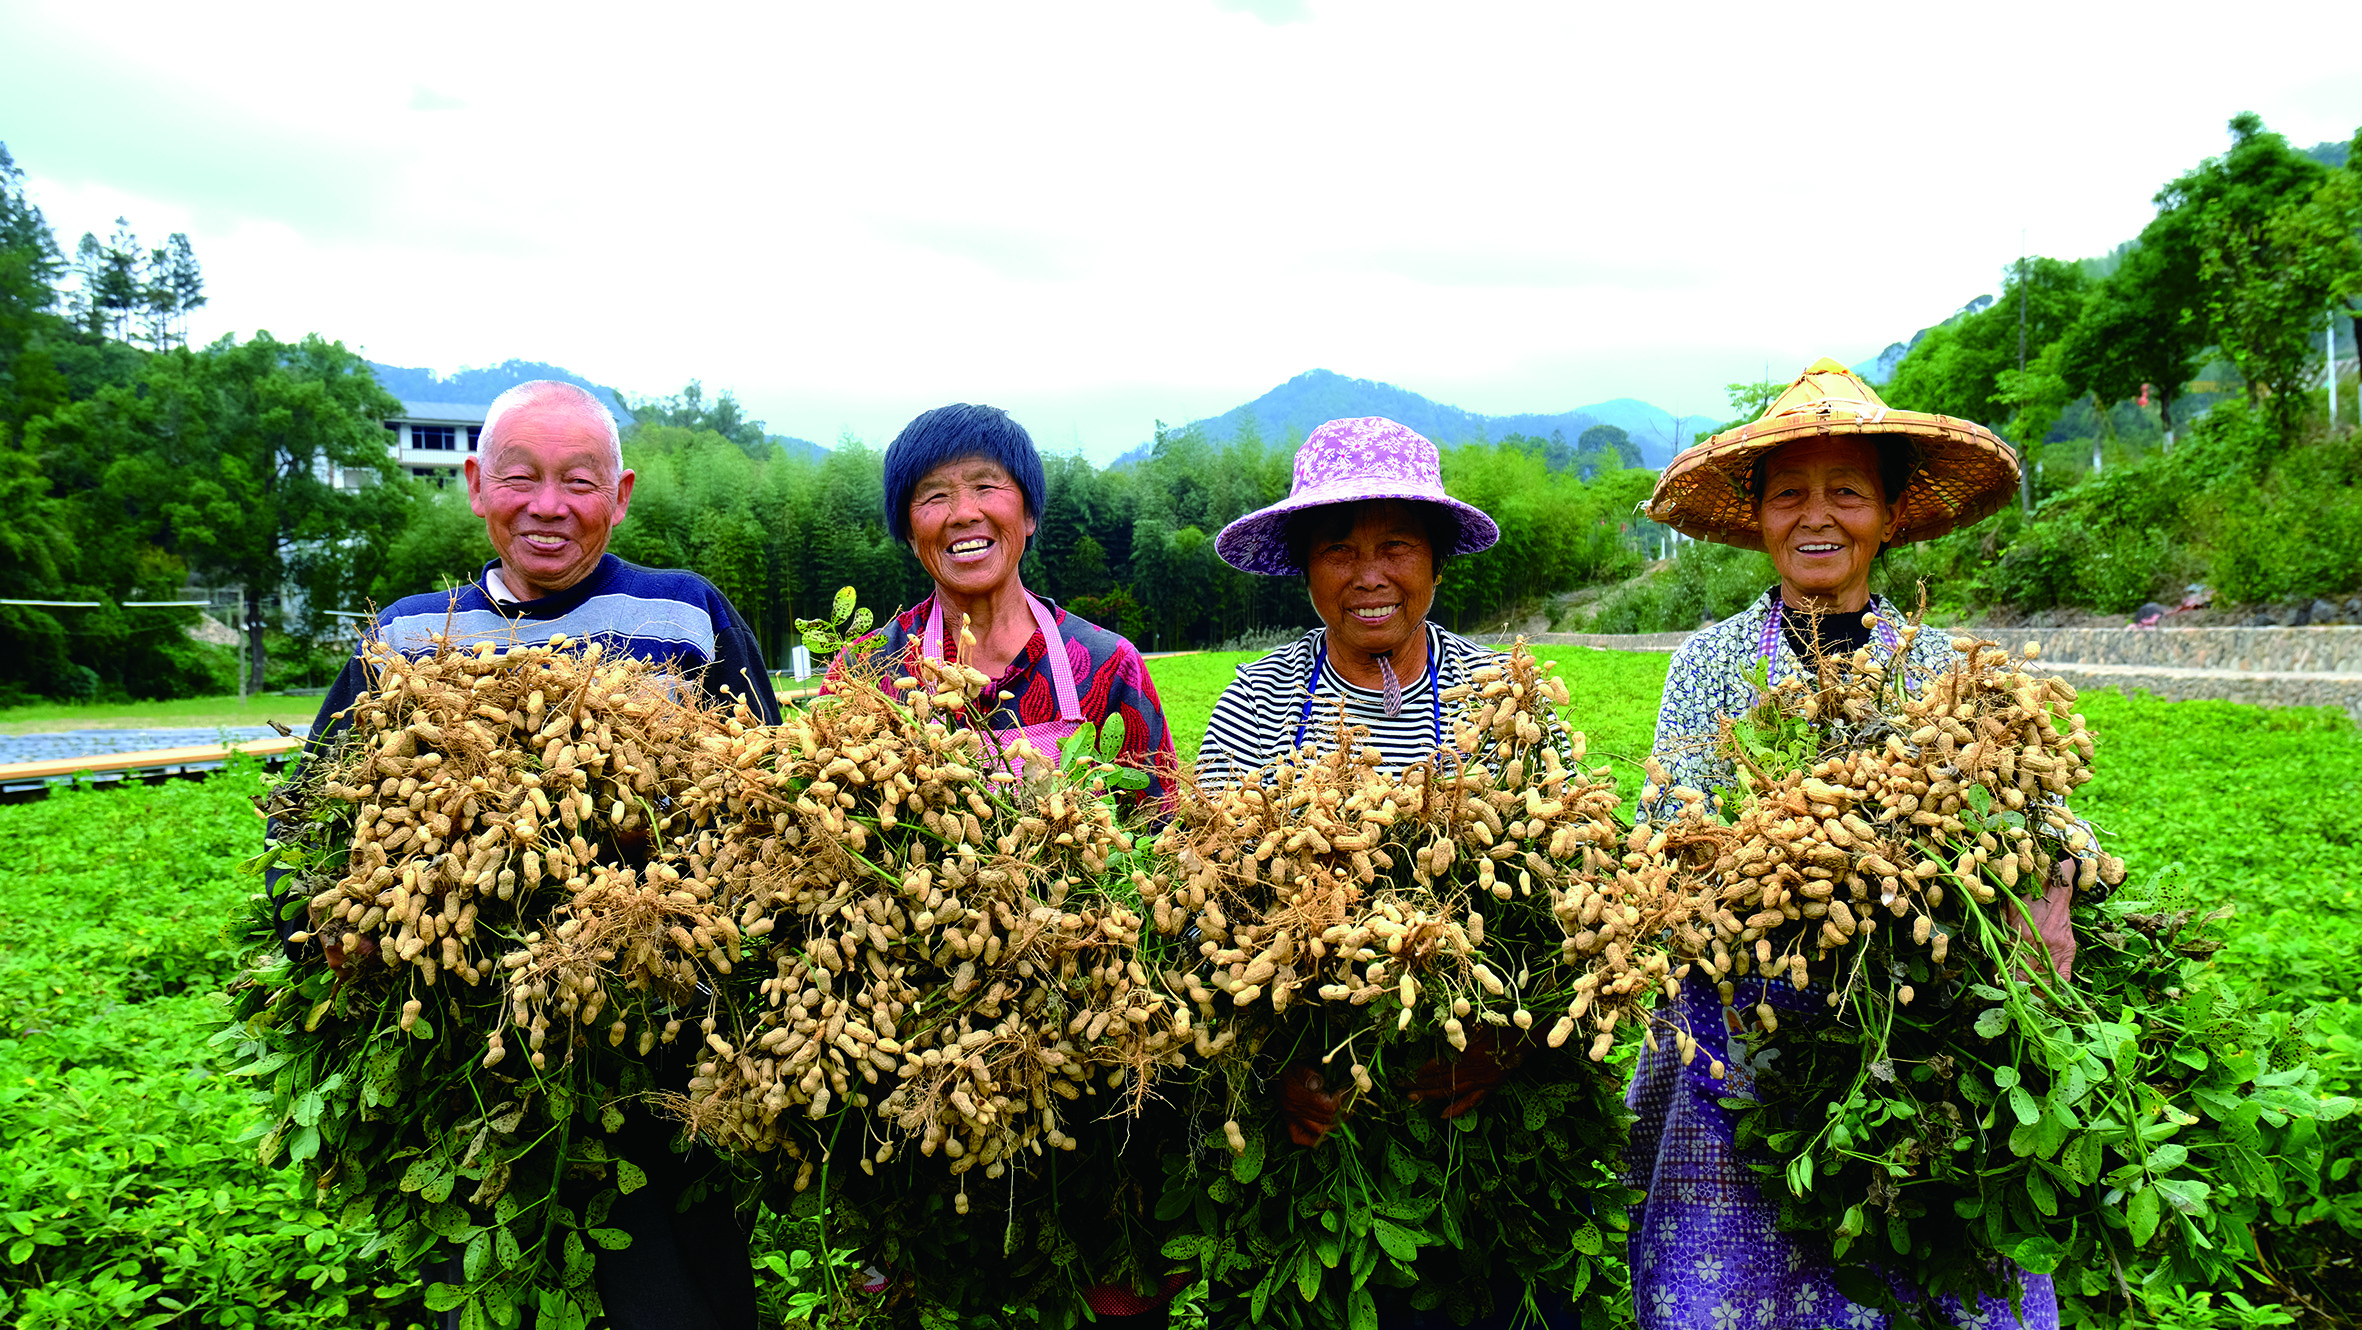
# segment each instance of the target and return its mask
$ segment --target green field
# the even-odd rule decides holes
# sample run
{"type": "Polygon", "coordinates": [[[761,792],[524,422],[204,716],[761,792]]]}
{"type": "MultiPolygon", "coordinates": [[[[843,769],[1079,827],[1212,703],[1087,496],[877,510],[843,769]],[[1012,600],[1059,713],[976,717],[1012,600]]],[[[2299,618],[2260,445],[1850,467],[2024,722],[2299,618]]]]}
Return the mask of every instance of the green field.
{"type": "MultiPolygon", "coordinates": [[[[247,763],[204,782],[65,793],[0,811],[0,1325],[408,1325],[419,1311],[415,1277],[360,1262],[361,1233],[307,1205],[308,1193],[290,1174],[262,1171],[236,1139],[248,1113],[245,1085],[224,1076],[205,1043],[218,991],[237,964],[220,931],[255,885],[236,865],[259,846],[259,770],[247,763]]],[[[2113,835],[2139,883],[2177,863],[2205,895],[2238,905],[2234,946],[2220,962],[2293,1008],[2323,1005],[2310,1042],[2334,1089],[2351,1094],[2362,1079],[2362,1020],[2353,999],[2362,989],[2362,734],[2341,715],[2094,694],[2083,703],[2103,742],[2098,776],[2076,806],[2113,835]]],[[[1646,750],[1666,657],[1569,650],[1561,660],[1576,699],[1567,712],[1597,754],[1629,759],[1646,750]]],[[[2344,1174],[2326,1183],[2315,1216],[2290,1215],[2292,1241],[2274,1250],[2277,1270],[2319,1248],[2350,1262],[2362,1244],[2362,1178],[2344,1174]]],[[[1183,755],[1192,753],[1214,699],[1242,657],[1205,654],[1152,662],[1183,755]]],[[[2183,1326],[2255,1324],[2203,1309],[2179,1314],[2183,1326]]],[[[2343,1137],[2348,1168],[2362,1141],[2349,1125],[2343,1137]]]]}

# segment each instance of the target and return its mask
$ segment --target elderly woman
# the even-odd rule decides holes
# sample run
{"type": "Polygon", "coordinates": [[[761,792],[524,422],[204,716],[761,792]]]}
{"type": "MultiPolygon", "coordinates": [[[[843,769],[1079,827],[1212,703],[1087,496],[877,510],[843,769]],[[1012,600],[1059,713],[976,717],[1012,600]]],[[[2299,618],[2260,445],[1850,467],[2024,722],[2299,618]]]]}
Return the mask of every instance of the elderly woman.
{"type": "MultiPolygon", "coordinates": [[[[961,660],[963,623],[974,638],[965,660],[993,681],[984,696],[998,700],[989,722],[1004,745],[1019,736],[1053,759],[1059,745],[1079,728],[1119,720],[1123,734],[1115,760],[1149,775],[1140,801],[1163,800],[1177,765],[1168,725],[1141,656],[1131,642],[1026,590],[1019,565],[1038,527],[1045,488],[1044,468],[1028,432],[999,408],[957,402],[918,415],[890,444],[883,460],[885,517],[892,536],[907,544],[934,582],[934,592],[890,621],[867,643],[909,675],[922,657],[961,660]]],[[[1088,1287],[1081,1294],[1100,1326],[1151,1327],[1163,1324],[1165,1303],[1182,1281],[1177,1275],[1144,1292],[1113,1283],[1088,1287]]]]}
{"type": "MultiPolygon", "coordinates": [[[[1715,749],[1722,718],[1741,716],[1758,702],[1748,673],[1764,667],[1773,683],[1874,642],[1883,657],[1899,646],[1897,608],[1868,589],[1873,560],[1885,548],[1963,528],[2006,505],[2017,491],[2017,460],[2005,444],[1972,422],[1887,408],[1866,383],[1825,358],[1812,365],[1757,421],[1696,444],[1666,468],[1648,508],[1649,516],[1693,537],[1767,551],[1780,580],[1742,613],[1692,637],[1673,656],[1657,726],[1655,752],[1675,785],[1711,792],[1731,784],[1732,767],[1715,749]]],[[[1646,1192],[1630,1242],[1639,1324],[1646,1330],[1807,1330],[1821,1326],[1884,1327],[1885,1317],[1840,1295],[1827,1242],[1775,1229],[1776,1210],[1734,1145],[1734,1121],[1719,1100],[1749,1093],[1751,1069],[1741,1038],[1753,1030],[1753,1005],[1767,999],[1790,1022],[1827,1014],[1821,994],[1742,978],[1738,1002],[1726,1008],[1711,984],[1692,979],[1681,997],[1684,1013],[1707,1054],[1685,1068],[1672,1053],[1644,1053],[1628,1097],[1639,1118],[1629,1149],[1630,1184],[1646,1192]],[[1706,1069],[1719,1057],[1729,1078],[1715,1082],[1706,1069]]],[[[2072,952],[2064,888],[2056,886],[2033,910],[2063,975],[2072,952]]],[[[2024,1274],[2023,1325],[2056,1327],[2058,1304],[2048,1276],[2024,1274]]],[[[1916,637],[1903,669],[1916,681],[1950,664],[1954,654],[1944,633],[1916,637]]],[[[1979,1308],[1946,1307],[1961,1325],[2008,1326],[2014,1319],[2005,1300],[1988,1298],[1979,1308]]]]}
{"type": "MultiPolygon", "coordinates": [[[[1428,759],[1445,744],[1443,691],[1466,683],[1490,651],[1427,620],[1445,559],[1489,549],[1500,537],[1492,518],[1443,492],[1438,451],[1429,440],[1395,421],[1374,417],[1331,421],[1312,432],[1296,455],[1291,493],[1285,500],[1234,521],[1217,536],[1216,553],[1242,572],[1302,576],[1323,627],[1240,668],[1212,711],[1196,768],[1201,785],[1234,786],[1293,751],[1330,748],[1343,731],[1380,754],[1379,769],[1393,773],[1428,759]]],[[[1492,1040],[1479,1033],[1463,1056],[1420,1068],[1409,1097],[1440,1101],[1447,1118],[1476,1106],[1505,1073],[1492,1040]]],[[[1318,1065],[1288,1068],[1277,1085],[1279,1104],[1297,1145],[1316,1148],[1339,1118],[1339,1096],[1328,1091],[1318,1065]]],[[[1380,1330],[1419,1330],[1447,1324],[1442,1314],[1414,1311],[1401,1289],[1376,1289],[1380,1330]]],[[[1493,1289],[1498,1311],[1465,1330],[1489,1330],[1521,1323],[1524,1289],[1506,1278],[1493,1289]]],[[[1572,1311],[1553,1297],[1541,1302],[1542,1326],[1560,1330],[1573,1326],[1572,1311]]]]}
{"type": "Polygon", "coordinates": [[[999,408],[961,403],[937,408],[915,418],[889,446],[883,459],[886,521],[892,536],[908,545],[934,582],[933,593],[885,625],[880,646],[908,674],[921,658],[960,659],[963,623],[975,637],[966,662],[994,681],[985,696],[1001,699],[990,719],[1004,741],[1021,735],[1047,755],[1078,728],[1120,719],[1123,734],[1116,760],[1150,775],[1143,799],[1161,799],[1176,762],[1173,744],[1156,690],[1133,643],[1028,592],[1019,576],[1020,562],[1038,526],[1045,485],[1041,460],[1027,431],[999,408]]]}
{"type": "Polygon", "coordinates": [[[1306,743],[1330,744],[1340,721],[1363,730],[1389,772],[1426,760],[1444,742],[1441,691],[1464,683],[1488,650],[1426,621],[1445,559],[1490,548],[1499,530],[1486,514],[1443,493],[1438,452],[1429,440],[1390,419],[1372,417],[1331,421],[1315,430],[1296,453],[1292,491],[1287,499],[1232,522],[1217,536],[1216,551],[1233,568],[1266,575],[1303,575],[1322,627],[1240,669],[1213,709],[1197,764],[1201,783],[1226,788],[1306,743]]]}

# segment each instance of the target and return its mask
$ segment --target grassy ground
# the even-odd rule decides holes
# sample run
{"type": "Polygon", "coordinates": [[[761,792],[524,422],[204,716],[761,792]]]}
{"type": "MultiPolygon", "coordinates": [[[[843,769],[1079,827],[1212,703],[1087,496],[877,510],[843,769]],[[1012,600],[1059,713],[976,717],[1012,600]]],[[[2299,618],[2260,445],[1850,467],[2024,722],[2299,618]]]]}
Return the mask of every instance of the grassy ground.
{"type": "MultiPolygon", "coordinates": [[[[259,845],[258,770],[247,763],[207,781],[60,794],[0,810],[0,1325],[407,1325],[419,1311],[417,1281],[360,1260],[361,1230],[315,1210],[292,1176],[260,1169],[237,1135],[248,1113],[245,1087],[222,1075],[207,1045],[216,991],[233,975],[236,958],[221,931],[256,885],[235,867],[259,845]]],[[[2176,862],[2210,895],[2241,907],[2223,963],[2292,1008],[2325,1007],[2311,1056],[2349,1094],[2362,1078],[2362,1022],[2353,1003],[2362,973],[2362,734],[2339,713],[2274,711],[2223,703],[2164,701],[2092,694],[2082,704],[2101,738],[2099,777],[2076,801],[2130,861],[2136,886],[2176,862]]],[[[1560,649],[1575,700],[1568,713],[1598,756],[1637,757],[1647,745],[1666,657],[1560,649]]],[[[1192,752],[1214,700],[1243,656],[1199,655],[1151,663],[1183,752],[1192,752]]],[[[2310,1231],[2353,1248],[2326,1219],[2310,1231]]],[[[2344,1185],[2360,1225],[2359,1178],[2344,1185]]]]}

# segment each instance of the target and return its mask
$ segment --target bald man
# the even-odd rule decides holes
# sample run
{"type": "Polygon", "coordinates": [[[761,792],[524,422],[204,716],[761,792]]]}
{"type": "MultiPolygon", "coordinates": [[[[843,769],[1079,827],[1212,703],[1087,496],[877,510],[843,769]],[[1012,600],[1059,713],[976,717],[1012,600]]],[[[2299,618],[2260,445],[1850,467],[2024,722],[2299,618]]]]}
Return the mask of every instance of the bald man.
{"type": "MultiPolygon", "coordinates": [[[[465,587],[404,597],[382,611],[367,631],[408,655],[424,654],[446,631],[460,643],[488,640],[503,646],[537,645],[563,633],[572,643],[599,638],[607,651],[676,665],[712,698],[743,698],[767,725],[780,720],[759,646],[726,596],[694,572],[643,568],[606,552],[610,534],[627,514],[635,474],[623,466],[616,423],[598,399],[570,383],[537,380],[505,391],[489,408],[480,453],[465,462],[468,497],[498,555],[465,587]]],[[[673,1125],[635,1110],[610,1145],[648,1174],[650,1184],[615,1202],[608,1222],[634,1235],[628,1248],[600,1253],[596,1280],[609,1323],[625,1330],[754,1326],[757,1308],[745,1234],[722,1187],[676,1213],[675,1200],[714,1166],[710,1155],[672,1151],[673,1125]]],[[[349,723],[344,713],[368,683],[358,650],[325,698],[311,732],[315,745],[349,723]]],[[[280,898],[283,938],[304,927],[303,898],[280,898]]],[[[367,963],[328,947],[331,966],[367,963]]],[[[686,1066],[668,1079],[685,1089],[686,1066]]],[[[440,1275],[459,1281],[456,1259],[440,1275]]]]}

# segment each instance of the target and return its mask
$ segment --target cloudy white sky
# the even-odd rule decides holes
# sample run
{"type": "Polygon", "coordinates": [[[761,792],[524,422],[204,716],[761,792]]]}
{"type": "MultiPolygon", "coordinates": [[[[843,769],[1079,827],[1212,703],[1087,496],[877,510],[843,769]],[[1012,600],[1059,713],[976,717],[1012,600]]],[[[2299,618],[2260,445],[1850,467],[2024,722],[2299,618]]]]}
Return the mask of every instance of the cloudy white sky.
{"type": "Polygon", "coordinates": [[[197,335],[323,332],[389,363],[443,368],[536,358],[635,393],[730,387],[776,431],[827,441],[845,431],[882,441],[918,410],[957,398],[1006,405],[1048,446],[1107,459],[1167,422],[1217,413],[1313,366],[1391,382],[1478,412],[1555,411],[1622,395],[1711,416],[1728,380],[1789,375],[1816,354],[1862,359],[1992,287],[2020,246],[2068,257],[2104,251],[2144,225],[2157,186],[2225,145],[2224,121],[2249,108],[2300,145],[2349,137],[2362,119],[2362,24],[2351,5],[1815,4],[1380,3],[1375,0],[1102,0],[1078,4],[435,5],[18,3],[0,9],[0,131],[65,245],[123,214],[148,241],[189,232],[210,286],[197,335]]]}

